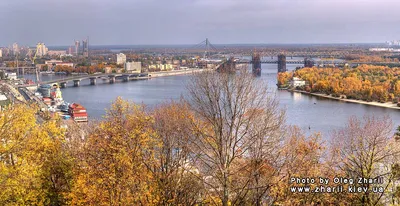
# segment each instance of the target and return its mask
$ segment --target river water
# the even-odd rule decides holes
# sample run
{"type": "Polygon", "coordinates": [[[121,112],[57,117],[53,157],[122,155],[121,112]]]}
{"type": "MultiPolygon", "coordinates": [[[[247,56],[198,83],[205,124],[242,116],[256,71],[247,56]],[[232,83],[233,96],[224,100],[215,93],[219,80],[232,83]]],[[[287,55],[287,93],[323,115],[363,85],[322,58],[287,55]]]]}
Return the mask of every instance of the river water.
{"type": "MultiPolygon", "coordinates": [[[[330,131],[344,127],[349,117],[353,115],[361,118],[366,115],[372,115],[380,117],[387,115],[393,120],[394,126],[400,125],[400,110],[391,109],[339,101],[297,93],[293,93],[282,90],[276,90],[277,64],[262,64],[262,70],[261,79],[267,82],[270,88],[274,90],[280,102],[280,107],[286,109],[287,123],[299,126],[304,131],[308,134],[315,132],[322,132],[323,138],[327,141],[330,131]]],[[[75,102],[80,103],[87,108],[90,119],[100,119],[105,113],[105,108],[109,108],[113,100],[120,96],[125,99],[130,100],[136,103],[143,103],[151,107],[168,100],[177,100],[182,96],[187,94],[185,86],[190,77],[188,76],[171,76],[145,80],[125,82],[118,82],[114,84],[109,84],[98,78],[96,86],[89,86],[89,80],[83,80],[80,87],[72,87],[72,82],[69,83],[68,87],[62,90],[63,98],[70,103],[75,102]]],[[[42,76],[42,81],[55,78],[60,78],[60,76],[42,76]]],[[[288,70],[292,70],[301,65],[287,65],[288,70]]],[[[29,79],[33,76],[25,76],[29,79]]]]}

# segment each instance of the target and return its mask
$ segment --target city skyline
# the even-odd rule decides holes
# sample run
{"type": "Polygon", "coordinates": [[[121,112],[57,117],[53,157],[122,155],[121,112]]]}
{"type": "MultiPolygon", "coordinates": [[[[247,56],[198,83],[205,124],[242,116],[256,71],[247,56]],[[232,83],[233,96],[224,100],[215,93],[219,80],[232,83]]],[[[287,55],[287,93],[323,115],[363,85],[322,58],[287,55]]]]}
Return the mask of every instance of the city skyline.
{"type": "Polygon", "coordinates": [[[370,0],[339,1],[327,0],[294,0],[272,1],[252,0],[244,2],[237,0],[222,0],[218,1],[204,0],[173,0],[169,1],[151,0],[118,0],[114,1],[106,0],[90,1],[66,0],[56,1],[42,0],[34,1],[24,0],[18,1],[4,0],[0,4],[3,11],[0,17],[7,20],[0,23],[1,28],[8,28],[0,34],[0,45],[5,46],[17,42],[21,45],[34,45],[38,42],[46,42],[47,45],[62,46],[72,45],[74,39],[81,39],[87,36],[91,37],[90,45],[160,45],[193,44],[207,37],[215,44],[304,44],[327,43],[379,43],[398,38],[399,28],[395,27],[398,22],[399,16],[396,10],[400,3],[393,0],[374,1],[370,0]]]}

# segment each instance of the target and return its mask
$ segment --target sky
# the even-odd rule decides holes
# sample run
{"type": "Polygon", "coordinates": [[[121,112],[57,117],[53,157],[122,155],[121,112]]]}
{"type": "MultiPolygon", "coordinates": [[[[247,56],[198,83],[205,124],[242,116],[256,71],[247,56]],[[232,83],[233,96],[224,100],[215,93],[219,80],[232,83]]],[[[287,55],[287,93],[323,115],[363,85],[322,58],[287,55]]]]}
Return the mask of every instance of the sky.
{"type": "Polygon", "coordinates": [[[128,45],[197,44],[208,38],[212,44],[245,44],[249,43],[280,44],[333,43],[382,43],[389,40],[400,39],[400,1],[396,0],[0,0],[0,45],[5,46],[17,42],[21,45],[34,45],[38,42],[43,42],[47,45],[54,46],[64,46],[73,45],[74,40],[81,40],[89,36],[91,45],[128,45]]]}

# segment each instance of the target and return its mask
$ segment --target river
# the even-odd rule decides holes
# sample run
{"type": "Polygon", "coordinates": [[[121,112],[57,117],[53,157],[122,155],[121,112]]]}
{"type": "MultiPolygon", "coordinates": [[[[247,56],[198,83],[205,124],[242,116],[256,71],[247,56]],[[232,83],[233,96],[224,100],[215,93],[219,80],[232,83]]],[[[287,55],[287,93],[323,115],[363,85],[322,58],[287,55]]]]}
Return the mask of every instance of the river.
{"type": "MultiPolygon", "coordinates": [[[[293,93],[282,90],[276,90],[277,64],[262,64],[262,70],[261,79],[267,82],[269,86],[276,94],[280,102],[280,107],[286,109],[287,123],[299,126],[304,131],[308,134],[315,132],[322,132],[323,139],[327,140],[330,132],[334,129],[339,129],[344,127],[349,117],[353,115],[361,118],[366,115],[373,115],[379,117],[386,115],[392,118],[395,128],[400,124],[400,110],[391,109],[359,104],[333,100],[297,93],[293,93]]],[[[71,81],[67,88],[61,90],[65,101],[70,102],[76,102],[80,103],[86,107],[89,115],[90,119],[100,119],[105,113],[105,108],[109,108],[113,100],[120,96],[125,99],[130,100],[136,103],[143,103],[151,107],[168,100],[177,100],[182,96],[187,94],[185,86],[190,77],[188,76],[171,76],[145,80],[125,82],[120,82],[113,84],[106,83],[99,79],[97,86],[89,86],[89,80],[82,81],[80,87],[72,87],[71,81]]],[[[59,76],[43,76],[41,80],[47,80],[53,78],[59,78],[59,76]]],[[[292,70],[301,65],[291,65],[287,65],[288,70],[292,70]]],[[[33,76],[25,76],[28,78],[33,76]]]]}

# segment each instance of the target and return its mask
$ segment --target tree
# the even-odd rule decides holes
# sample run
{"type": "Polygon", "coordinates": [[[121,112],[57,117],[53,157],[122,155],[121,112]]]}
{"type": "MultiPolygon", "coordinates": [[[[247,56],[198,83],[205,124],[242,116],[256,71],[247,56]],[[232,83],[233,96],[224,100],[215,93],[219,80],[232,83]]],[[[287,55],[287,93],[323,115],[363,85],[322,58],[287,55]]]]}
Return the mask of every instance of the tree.
{"type": "Polygon", "coordinates": [[[194,164],[191,157],[192,154],[190,150],[191,145],[189,140],[193,138],[191,126],[194,116],[187,103],[183,102],[172,102],[165,103],[157,107],[152,113],[154,117],[154,128],[160,140],[160,143],[157,148],[155,154],[156,159],[155,166],[148,166],[155,178],[157,182],[160,200],[158,204],[163,205],[194,205],[200,201],[200,195],[204,189],[203,185],[199,178],[199,171],[194,164]]]}
{"type": "MultiPolygon", "coordinates": [[[[238,74],[234,74],[207,72],[196,74],[192,79],[188,86],[189,94],[189,100],[191,108],[202,123],[196,126],[194,133],[198,136],[193,140],[193,152],[198,155],[196,161],[202,170],[201,172],[204,176],[205,182],[211,197],[215,195],[220,199],[221,203],[225,206],[231,203],[238,203],[243,196],[245,190],[254,190],[247,180],[233,183],[232,179],[240,170],[240,159],[262,158],[268,159],[267,147],[272,147],[280,141],[279,136],[271,135],[280,130],[284,119],[284,112],[278,109],[278,103],[275,97],[268,95],[266,85],[256,79],[247,70],[243,70],[238,74]],[[250,149],[255,149],[253,155],[249,155],[250,149]]],[[[259,169],[263,164],[255,165],[255,169],[259,169]]],[[[260,200],[257,196],[256,201],[260,200]]],[[[257,195],[260,193],[253,193],[257,195]]]]}
{"type": "Polygon", "coordinates": [[[348,177],[357,180],[360,178],[372,179],[379,178],[383,178],[383,184],[376,185],[363,182],[361,184],[355,183],[355,185],[369,189],[365,192],[355,194],[348,199],[349,203],[361,205],[375,205],[381,202],[386,202],[383,192],[371,192],[371,188],[375,186],[381,186],[386,190],[391,184],[393,180],[393,174],[391,171],[392,166],[398,159],[400,150],[394,142],[392,131],[392,121],[387,117],[380,118],[370,117],[364,117],[362,121],[355,117],[351,117],[348,122],[345,128],[334,132],[332,136],[332,145],[331,147],[333,163],[338,171],[340,171],[348,177]]]}
{"type": "Polygon", "coordinates": [[[69,204],[76,205],[150,205],[155,204],[158,197],[154,196],[156,189],[152,176],[147,167],[154,164],[154,148],[159,144],[155,133],[152,128],[153,118],[146,114],[143,107],[130,103],[118,98],[107,113],[104,121],[100,122],[92,134],[90,134],[86,142],[82,156],[84,160],[80,163],[73,181],[73,186],[71,191],[69,204]]]}
{"type": "Polygon", "coordinates": [[[68,159],[62,155],[61,144],[64,136],[64,132],[58,125],[57,121],[47,121],[40,125],[37,124],[35,117],[36,108],[23,105],[14,105],[0,114],[0,135],[1,139],[0,150],[0,205],[62,205],[65,199],[65,195],[68,191],[68,172],[69,168],[68,159]]]}

